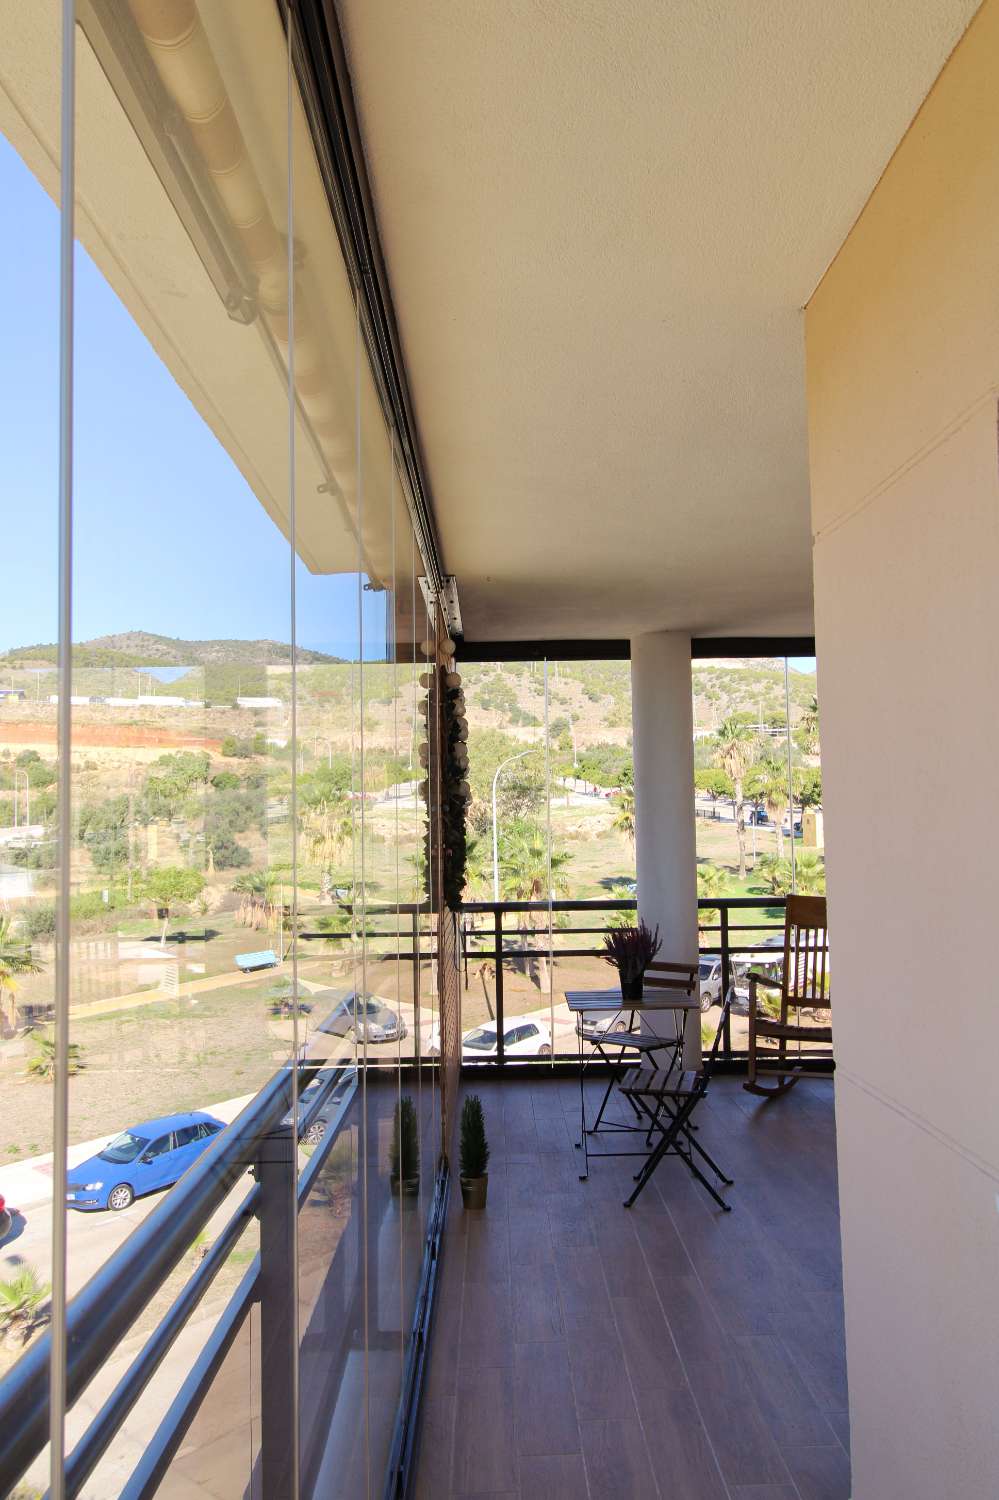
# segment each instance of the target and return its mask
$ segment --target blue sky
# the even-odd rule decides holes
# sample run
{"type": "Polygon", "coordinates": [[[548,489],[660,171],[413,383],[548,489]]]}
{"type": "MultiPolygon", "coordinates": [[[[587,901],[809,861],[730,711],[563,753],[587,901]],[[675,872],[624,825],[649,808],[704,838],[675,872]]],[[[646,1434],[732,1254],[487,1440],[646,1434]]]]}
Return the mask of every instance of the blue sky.
{"type": "MultiPolygon", "coordinates": [[[[84,251],[78,247],[75,280],[76,314],[74,517],[74,637],[77,641],[127,629],[192,639],[221,637],[290,639],[288,544],[84,251]]],[[[6,223],[18,231],[0,236],[0,272],[5,290],[5,335],[0,362],[0,435],[5,553],[3,600],[0,610],[0,648],[56,640],[56,598],[58,403],[58,211],[6,140],[0,137],[0,195],[6,223]]],[[[352,575],[317,578],[298,568],[298,637],[300,644],[351,656],[356,632],[356,578],[352,575]]],[[[376,631],[384,612],[373,596],[365,595],[366,619],[376,631]]]]}

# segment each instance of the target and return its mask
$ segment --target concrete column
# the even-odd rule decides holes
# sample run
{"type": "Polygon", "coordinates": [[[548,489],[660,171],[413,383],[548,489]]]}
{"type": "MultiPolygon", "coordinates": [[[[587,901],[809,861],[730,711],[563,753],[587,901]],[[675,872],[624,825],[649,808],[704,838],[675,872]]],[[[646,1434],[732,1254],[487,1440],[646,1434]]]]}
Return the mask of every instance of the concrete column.
{"type": "MultiPolygon", "coordinates": [[[[631,664],[636,816],[636,853],[639,914],[651,927],[659,926],[662,939],[660,958],[692,963],[697,957],[696,839],[693,800],[693,738],[690,636],[678,633],[660,632],[631,639],[631,664]]],[[[699,1016],[689,1016],[684,1051],[686,1067],[696,1066],[701,1054],[699,1016]]]]}

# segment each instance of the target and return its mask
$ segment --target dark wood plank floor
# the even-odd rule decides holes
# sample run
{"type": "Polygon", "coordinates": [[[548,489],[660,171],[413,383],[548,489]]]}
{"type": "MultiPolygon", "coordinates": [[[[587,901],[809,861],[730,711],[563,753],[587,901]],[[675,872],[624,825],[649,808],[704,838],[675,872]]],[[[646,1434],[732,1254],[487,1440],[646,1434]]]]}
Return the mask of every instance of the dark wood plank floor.
{"type": "Polygon", "coordinates": [[[832,1084],[807,1080],[783,1100],[766,1104],[743,1092],[739,1078],[718,1078],[699,1113],[702,1142],[734,1179],[731,1214],[722,1214],[677,1160],[666,1160],[632,1211],[622,1208],[636,1161],[592,1161],[589,1182],[578,1182],[578,1086],[549,1080],[478,1083],[492,1149],[488,1209],[480,1214],[463,1214],[456,1182],[448,1221],[430,1370],[424,1397],[417,1488],[418,1500],[579,1500],[652,1500],[848,1500],[850,1483],[832,1084]]]}

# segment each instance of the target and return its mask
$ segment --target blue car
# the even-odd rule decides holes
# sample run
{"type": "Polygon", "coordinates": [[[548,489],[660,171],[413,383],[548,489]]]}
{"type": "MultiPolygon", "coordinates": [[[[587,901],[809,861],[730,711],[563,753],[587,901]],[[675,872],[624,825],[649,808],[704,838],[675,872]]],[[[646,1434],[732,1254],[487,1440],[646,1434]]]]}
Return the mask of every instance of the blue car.
{"type": "Polygon", "coordinates": [[[205,1113],[185,1112],[154,1119],[124,1132],[111,1141],[104,1149],[72,1169],[66,1196],[68,1207],[86,1211],[108,1209],[119,1212],[128,1207],[138,1195],[171,1187],[202,1154],[216,1135],[225,1128],[223,1122],[205,1113]]]}

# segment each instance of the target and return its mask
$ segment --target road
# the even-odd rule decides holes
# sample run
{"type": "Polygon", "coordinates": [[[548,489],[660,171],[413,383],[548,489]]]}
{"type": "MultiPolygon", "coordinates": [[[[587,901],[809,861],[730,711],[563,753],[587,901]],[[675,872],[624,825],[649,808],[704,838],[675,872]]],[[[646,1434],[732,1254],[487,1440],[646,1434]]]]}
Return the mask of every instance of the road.
{"type": "MultiPolygon", "coordinates": [[[[120,1212],[68,1213],[67,1281],[69,1297],[74,1296],[122,1244],[164,1197],[159,1191],[136,1200],[129,1209],[120,1212]]],[[[28,1206],[16,1221],[12,1233],[0,1246],[0,1271],[5,1277],[21,1262],[31,1265],[42,1281],[51,1282],[52,1219],[50,1202],[28,1206]]],[[[209,1241],[222,1228],[247,1188],[242,1181],[228,1196],[211,1220],[208,1229],[209,1241]]]]}

